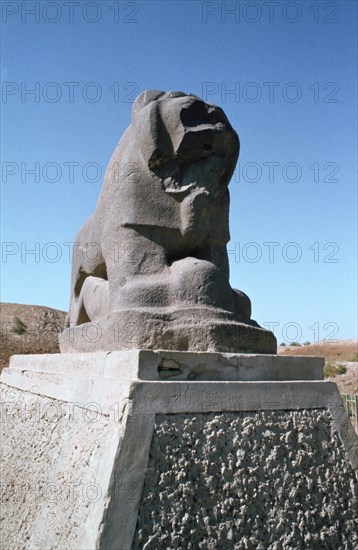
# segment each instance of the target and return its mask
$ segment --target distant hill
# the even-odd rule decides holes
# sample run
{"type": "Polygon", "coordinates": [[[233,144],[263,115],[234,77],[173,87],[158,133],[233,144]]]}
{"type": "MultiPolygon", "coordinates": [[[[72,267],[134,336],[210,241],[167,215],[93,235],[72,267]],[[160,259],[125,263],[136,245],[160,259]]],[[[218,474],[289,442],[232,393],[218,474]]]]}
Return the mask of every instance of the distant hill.
{"type": "Polygon", "coordinates": [[[9,365],[10,356],[16,354],[34,354],[59,353],[58,335],[63,329],[66,312],[43,306],[29,305],[10,303],[0,303],[1,320],[0,337],[0,370],[9,365]]]}
{"type": "Polygon", "coordinates": [[[278,354],[283,355],[320,356],[325,358],[326,363],[330,363],[334,365],[344,365],[346,368],[346,373],[330,378],[330,380],[336,383],[341,393],[358,394],[358,361],[357,357],[358,349],[358,344],[357,340],[337,340],[333,341],[327,340],[303,346],[279,346],[278,350],[278,354]]]}
{"type": "Polygon", "coordinates": [[[292,355],[323,356],[328,361],[350,361],[353,356],[358,353],[358,344],[357,340],[324,340],[309,345],[295,346],[279,346],[277,354],[292,355]]]}

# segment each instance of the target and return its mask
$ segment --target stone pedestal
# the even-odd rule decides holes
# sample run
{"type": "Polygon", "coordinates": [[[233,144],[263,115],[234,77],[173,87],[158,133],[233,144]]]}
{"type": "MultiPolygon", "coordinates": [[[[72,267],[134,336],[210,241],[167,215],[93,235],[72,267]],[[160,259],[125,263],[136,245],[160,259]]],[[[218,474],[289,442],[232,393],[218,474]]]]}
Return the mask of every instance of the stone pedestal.
{"type": "Polygon", "coordinates": [[[322,379],[323,360],[319,358],[139,350],[120,352],[25,356],[13,356],[10,367],[3,372],[2,430],[2,547],[8,550],[21,548],[42,550],[51,548],[110,550],[180,548],[192,549],[211,548],[353,548],[358,542],[355,525],[357,502],[358,440],[343,406],[336,385],[322,379]]]}

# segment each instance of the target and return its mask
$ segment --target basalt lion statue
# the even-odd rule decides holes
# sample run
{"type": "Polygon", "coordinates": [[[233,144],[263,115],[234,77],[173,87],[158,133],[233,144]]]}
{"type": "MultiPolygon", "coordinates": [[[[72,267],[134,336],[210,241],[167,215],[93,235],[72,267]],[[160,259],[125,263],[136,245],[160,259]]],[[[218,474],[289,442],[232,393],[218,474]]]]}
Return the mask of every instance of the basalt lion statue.
{"type": "Polygon", "coordinates": [[[133,103],[131,123],[116,147],[109,164],[95,211],[86,222],[76,238],[73,256],[70,309],[60,341],[61,352],[107,350],[138,348],[204,351],[276,353],[276,340],[272,332],[262,329],[251,317],[251,302],[244,293],[230,287],[228,254],[226,248],[229,238],[229,198],[228,185],[236,165],[239,152],[239,138],[221,108],[207,103],[195,95],[179,92],[145,91],[133,103]]]}

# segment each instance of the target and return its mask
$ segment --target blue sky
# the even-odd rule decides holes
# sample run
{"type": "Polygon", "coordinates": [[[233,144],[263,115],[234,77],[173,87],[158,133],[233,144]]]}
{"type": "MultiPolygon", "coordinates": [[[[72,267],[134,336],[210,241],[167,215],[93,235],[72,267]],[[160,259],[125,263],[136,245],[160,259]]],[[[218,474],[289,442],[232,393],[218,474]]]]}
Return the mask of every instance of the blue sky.
{"type": "Polygon", "coordinates": [[[357,338],[357,185],[357,78],[357,3],[352,1],[320,2],[246,2],[150,1],[140,2],[2,2],[2,301],[43,305],[68,310],[71,266],[69,249],[79,228],[95,207],[104,171],[115,146],[129,122],[133,98],[145,89],[180,90],[194,93],[224,108],[241,141],[240,160],[230,185],[231,196],[229,253],[232,286],[244,290],[252,300],[254,318],[265,327],[271,324],[279,341],[357,338]]]}

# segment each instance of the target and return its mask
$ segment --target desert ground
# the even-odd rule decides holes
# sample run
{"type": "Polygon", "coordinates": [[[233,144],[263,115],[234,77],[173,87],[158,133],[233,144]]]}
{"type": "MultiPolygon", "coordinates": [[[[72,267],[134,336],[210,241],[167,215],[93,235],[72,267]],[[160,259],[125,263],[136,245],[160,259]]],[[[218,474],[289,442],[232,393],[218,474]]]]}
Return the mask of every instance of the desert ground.
{"type": "Polygon", "coordinates": [[[0,360],[0,370],[8,366],[11,355],[18,354],[34,354],[59,353],[58,335],[62,330],[66,314],[66,312],[51,308],[42,306],[18,304],[14,303],[1,303],[0,307],[1,317],[0,360]],[[26,327],[23,331],[19,330],[20,324],[16,322],[16,318],[20,320],[26,327]]]}
{"type": "Polygon", "coordinates": [[[358,348],[358,340],[327,340],[303,346],[286,346],[288,347],[279,346],[277,354],[288,355],[320,356],[325,358],[325,363],[334,366],[342,365],[347,372],[328,378],[332,381],[336,382],[341,393],[358,394],[358,360],[357,356],[358,348]]]}

